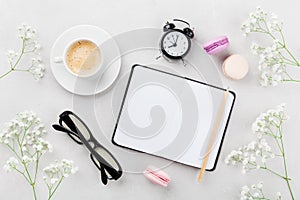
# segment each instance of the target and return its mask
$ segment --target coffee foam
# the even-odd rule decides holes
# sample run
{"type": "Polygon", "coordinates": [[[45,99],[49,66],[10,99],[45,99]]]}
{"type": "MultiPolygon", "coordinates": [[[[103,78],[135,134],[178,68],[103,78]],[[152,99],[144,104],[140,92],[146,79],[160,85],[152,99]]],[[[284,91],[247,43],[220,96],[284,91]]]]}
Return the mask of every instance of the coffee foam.
{"type": "Polygon", "coordinates": [[[99,66],[101,62],[101,54],[100,50],[98,46],[92,42],[87,40],[80,40],[75,42],[71,45],[67,51],[66,56],[66,62],[67,66],[73,73],[82,75],[86,75],[91,74],[95,72],[99,66]]]}

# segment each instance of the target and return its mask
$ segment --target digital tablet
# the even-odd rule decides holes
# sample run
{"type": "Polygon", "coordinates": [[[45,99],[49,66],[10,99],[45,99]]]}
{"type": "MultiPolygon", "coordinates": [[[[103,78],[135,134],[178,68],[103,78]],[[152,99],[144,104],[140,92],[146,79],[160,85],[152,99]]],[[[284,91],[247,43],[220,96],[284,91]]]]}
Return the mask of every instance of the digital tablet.
{"type": "MultiPolygon", "coordinates": [[[[225,89],[175,74],[170,73],[140,65],[134,65],[131,70],[128,82],[112,138],[113,144],[126,148],[164,158],[190,166],[200,168],[203,160],[207,154],[207,148],[209,140],[219,108],[224,98],[225,89]]],[[[229,95],[225,103],[225,107],[213,146],[209,151],[210,153],[207,165],[206,170],[211,171],[215,169],[231,114],[236,97],[234,91],[229,91],[229,95]]]]}

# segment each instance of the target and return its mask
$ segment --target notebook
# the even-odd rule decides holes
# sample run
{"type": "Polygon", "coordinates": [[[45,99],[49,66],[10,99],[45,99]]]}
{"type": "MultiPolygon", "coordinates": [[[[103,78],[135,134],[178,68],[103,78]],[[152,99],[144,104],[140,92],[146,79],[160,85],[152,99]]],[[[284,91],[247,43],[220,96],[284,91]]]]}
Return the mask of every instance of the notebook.
{"type": "MultiPolygon", "coordinates": [[[[205,155],[207,155],[207,148],[212,129],[226,90],[212,85],[175,74],[140,65],[134,65],[131,70],[125,93],[112,138],[113,144],[119,146],[168,159],[177,162],[194,167],[200,168],[205,155]]],[[[235,99],[235,93],[229,90],[229,95],[226,101],[225,107],[222,118],[218,128],[216,139],[210,151],[209,159],[205,170],[211,171],[215,169],[227,127],[233,107],[235,99]]]]}

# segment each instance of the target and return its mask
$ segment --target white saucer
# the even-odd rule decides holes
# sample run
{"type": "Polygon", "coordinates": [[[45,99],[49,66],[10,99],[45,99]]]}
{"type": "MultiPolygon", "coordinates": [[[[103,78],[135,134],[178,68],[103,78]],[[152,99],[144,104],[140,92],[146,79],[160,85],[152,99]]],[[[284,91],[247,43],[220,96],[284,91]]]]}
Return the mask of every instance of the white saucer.
{"type": "Polygon", "coordinates": [[[51,51],[50,60],[50,65],[54,76],[59,84],[68,91],[75,94],[82,95],[93,95],[98,93],[103,92],[111,86],[117,78],[119,74],[121,66],[121,58],[120,51],[116,43],[113,39],[107,32],[100,28],[95,26],[89,25],[80,25],[71,28],[62,33],[57,39],[54,44],[51,51]],[[79,38],[90,38],[98,43],[103,53],[103,58],[104,60],[103,67],[107,67],[104,73],[101,77],[83,78],[77,77],[71,74],[66,68],[63,63],[55,63],[55,57],[62,57],[65,47],[72,41],[79,38]]]}

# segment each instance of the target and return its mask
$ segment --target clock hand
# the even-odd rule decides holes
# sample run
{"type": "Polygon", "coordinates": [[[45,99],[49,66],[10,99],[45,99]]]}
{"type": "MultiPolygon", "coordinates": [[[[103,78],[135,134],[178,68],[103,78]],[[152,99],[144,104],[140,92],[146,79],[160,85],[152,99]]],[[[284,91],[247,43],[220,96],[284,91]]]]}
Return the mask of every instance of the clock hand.
{"type": "Polygon", "coordinates": [[[170,46],[168,48],[172,47],[176,47],[177,45],[177,41],[179,36],[177,34],[176,41],[173,36],[172,34],[172,37],[174,41],[174,43],[170,46]]]}
{"type": "Polygon", "coordinates": [[[179,36],[177,34],[177,37],[175,43],[176,44],[177,44],[178,38],[179,36]]]}
{"type": "Polygon", "coordinates": [[[175,44],[176,42],[174,38],[174,35],[172,35],[172,38],[173,40],[175,44]]]}
{"type": "Polygon", "coordinates": [[[178,46],[174,43],[171,45],[167,47],[169,48],[178,46]]]}

